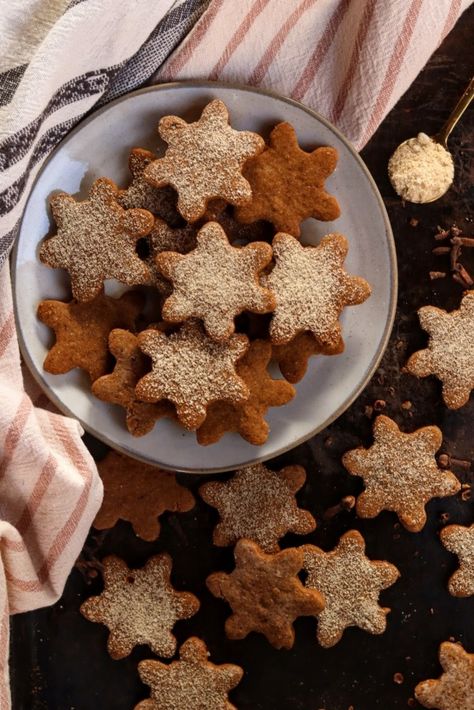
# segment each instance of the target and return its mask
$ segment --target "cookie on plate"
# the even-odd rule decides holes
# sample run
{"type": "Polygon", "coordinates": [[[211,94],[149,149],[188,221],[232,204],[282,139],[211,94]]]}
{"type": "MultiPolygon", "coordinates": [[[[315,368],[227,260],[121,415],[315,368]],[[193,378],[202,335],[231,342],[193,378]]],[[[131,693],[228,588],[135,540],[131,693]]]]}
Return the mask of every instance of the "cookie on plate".
{"type": "MultiPolygon", "coordinates": [[[[292,384],[296,384],[303,378],[306,373],[310,357],[324,352],[324,349],[310,332],[302,332],[297,335],[289,342],[283,345],[272,345],[272,358],[277,362],[281,372],[285,379],[292,384]]],[[[338,350],[332,349],[330,354],[339,354],[343,349],[343,342],[341,338],[338,350]]]]}

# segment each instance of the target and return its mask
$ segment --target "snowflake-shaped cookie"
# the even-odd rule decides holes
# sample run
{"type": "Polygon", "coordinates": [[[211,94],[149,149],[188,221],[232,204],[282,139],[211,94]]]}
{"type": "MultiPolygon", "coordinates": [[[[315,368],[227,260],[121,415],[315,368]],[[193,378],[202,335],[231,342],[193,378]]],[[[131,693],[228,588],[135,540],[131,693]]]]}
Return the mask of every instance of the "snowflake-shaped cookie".
{"type": "Polygon", "coordinates": [[[439,660],[444,672],[439,679],[432,679],[421,682],[415,687],[415,698],[425,707],[440,710],[474,710],[474,653],[467,653],[459,643],[443,642],[440,647],[439,654],[439,660]]]}
{"type": "Polygon", "coordinates": [[[234,544],[241,538],[247,538],[257,542],[265,552],[271,553],[279,550],[278,540],[287,533],[291,532],[304,535],[313,531],[316,526],[313,516],[307,511],[299,509],[294,494],[304,485],[306,474],[303,467],[294,465],[285,467],[277,473],[270,470],[263,463],[239,469],[231,480],[224,482],[215,482],[205,483],[199,490],[201,497],[210,505],[217,508],[221,519],[214,529],[213,541],[216,546],[225,546],[234,544]]]}
{"type": "Polygon", "coordinates": [[[94,527],[99,530],[111,529],[120,519],[131,523],[136,534],[143,539],[149,541],[156,540],[160,533],[159,517],[164,511],[183,512],[191,510],[195,503],[194,497],[188,489],[178,483],[174,473],[165,471],[111,450],[97,465],[104,487],[104,497],[102,505],[93,523],[94,527]]]}
{"type": "Polygon", "coordinates": [[[460,565],[459,569],[451,576],[448,587],[451,594],[457,597],[465,597],[474,595],[474,524],[469,527],[458,525],[450,525],[442,529],[440,534],[442,542],[446,549],[455,554],[459,557],[460,565]]]}
{"type": "Polygon", "coordinates": [[[248,398],[249,394],[248,387],[235,371],[235,363],[248,349],[248,338],[243,335],[234,335],[224,343],[217,343],[207,336],[196,321],[188,321],[176,332],[169,335],[153,330],[148,330],[139,334],[139,345],[142,351],[152,358],[152,371],[139,381],[136,388],[137,397],[147,402],[157,402],[166,398],[175,404],[178,417],[186,428],[192,430],[198,428],[205,418],[207,406],[217,400],[239,402],[248,398]]]}
{"type": "Polygon", "coordinates": [[[369,284],[362,278],[348,275],[342,266],[348,250],[347,240],[340,234],[332,234],[325,236],[317,247],[303,246],[293,237],[288,234],[279,233],[275,237],[272,244],[275,262],[275,266],[269,275],[262,279],[264,285],[268,287],[275,293],[276,305],[270,326],[270,334],[273,343],[279,345],[288,343],[300,333],[309,330],[327,353],[340,352],[342,348],[341,326],[338,319],[345,306],[360,304],[368,298],[371,292],[369,284]]]}
{"type": "Polygon", "coordinates": [[[155,660],[144,660],[139,663],[138,670],[142,681],[151,687],[151,698],[140,702],[134,710],[213,710],[236,710],[235,706],[228,701],[228,694],[241,680],[243,672],[239,666],[232,664],[215,665],[208,660],[208,652],[205,643],[194,636],[183,643],[179,651],[179,661],[174,661],[167,665],[155,660]]]}
{"type": "Polygon", "coordinates": [[[117,202],[126,209],[137,208],[146,209],[172,226],[179,226],[182,220],[176,208],[177,196],[176,192],[170,187],[155,188],[145,180],[143,174],[146,167],[157,158],[155,154],[147,150],[139,148],[133,148],[129,156],[129,168],[132,178],[130,185],[125,189],[118,191],[117,202]]]}
{"type": "Polygon", "coordinates": [[[178,210],[188,222],[194,222],[204,214],[208,201],[215,198],[222,198],[234,205],[242,204],[251,198],[251,187],[242,174],[242,168],[246,160],[259,154],[264,148],[264,140],[255,133],[247,131],[236,131],[229,126],[227,108],[221,100],[214,100],[205,107],[198,121],[189,124],[177,116],[165,116],[160,121],[158,130],[160,135],[168,145],[164,158],[153,161],[145,170],[144,177],[154,186],[172,185],[178,192],[178,210]]]}
{"type": "Polygon", "coordinates": [[[109,629],[108,650],[112,658],[119,659],[128,656],[136,645],[147,644],[156,655],[169,658],[173,656],[176,649],[176,640],[171,630],[177,620],[188,619],[199,610],[199,601],[192,593],[175,591],[170,581],[172,562],[169,555],[163,554],[150,558],[144,567],[139,569],[130,569],[122,560],[115,556],[106,557],[103,561],[104,590],[99,596],[91,597],[82,604],[80,611],[88,620],[106,625],[109,629]]]}
{"type": "Polygon", "coordinates": [[[150,279],[149,269],[138,256],[135,249],[137,240],[151,231],[154,222],[153,215],[146,210],[138,209],[125,210],[116,201],[118,189],[111,180],[100,178],[93,183],[86,201],[78,202],[65,192],[51,197],[51,208],[58,228],[56,234],[44,240],[39,251],[40,260],[51,267],[62,268],[70,273],[73,297],[79,301],[90,301],[100,292],[106,279],[115,279],[127,285],[144,284],[150,279]]]}
{"type": "Polygon", "coordinates": [[[208,334],[215,340],[225,340],[235,331],[234,318],[245,310],[256,313],[266,313],[272,311],[275,305],[275,299],[272,293],[260,285],[261,271],[270,263],[272,256],[272,249],[269,244],[262,242],[255,242],[243,247],[235,247],[231,246],[222,227],[215,222],[209,222],[198,232],[196,249],[185,255],[172,252],[161,253],[155,259],[161,273],[173,283],[173,294],[164,302],[162,314],[164,319],[170,322],[181,322],[190,318],[197,318],[201,319],[208,334]]]}
{"type": "Polygon", "coordinates": [[[186,254],[196,248],[196,240],[197,230],[194,225],[188,224],[183,227],[172,228],[164,221],[157,217],[153,229],[147,238],[149,249],[149,255],[145,260],[150,270],[151,278],[149,284],[155,287],[164,295],[169,296],[172,292],[172,286],[169,280],[165,279],[157,267],[156,258],[163,252],[176,252],[179,254],[186,254]]]}
{"type": "Polygon", "coordinates": [[[452,409],[457,409],[466,404],[474,387],[474,290],[465,293],[459,309],[449,313],[441,309],[431,306],[422,307],[418,312],[421,326],[430,336],[428,347],[413,354],[408,360],[407,368],[410,373],[419,377],[434,375],[440,379],[443,385],[442,393],[445,404],[452,409]]]}
{"type": "Polygon", "coordinates": [[[232,608],[233,614],[226,620],[225,629],[229,639],[244,639],[252,630],[262,633],[275,648],[291,648],[294,643],[295,635],[293,623],[299,616],[317,616],[325,605],[319,591],[306,589],[297,576],[303,565],[303,552],[297,548],[289,548],[274,554],[265,554],[256,543],[242,538],[236,545],[234,553],[236,568],[229,574],[218,572],[211,574],[207,579],[207,585],[213,595],[226,600],[232,608]]]}
{"type": "Polygon", "coordinates": [[[382,634],[386,627],[386,617],[390,610],[379,606],[378,601],[380,592],[395,583],[399,576],[397,568],[386,561],[371,561],[365,554],[365,542],[361,534],[354,529],[342,535],[335,549],[328,553],[313,545],[306,545],[302,547],[304,554],[304,568],[308,575],[304,586],[316,589],[324,595],[325,606],[318,618],[318,626],[317,637],[320,644],[327,648],[333,646],[341,639],[343,632],[347,627],[356,626],[373,634],[382,634]]]}
{"type": "Polygon", "coordinates": [[[368,450],[361,447],[345,453],[342,460],[344,465],[351,474],[364,478],[365,490],[357,499],[357,512],[360,517],[373,518],[383,510],[396,512],[402,524],[410,531],[417,532],[422,529],[426,521],[425,504],[434,497],[452,496],[460,490],[460,483],[453,473],[439,468],[435,456],[442,443],[442,433],[437,426],[427,426],[410,433],[401,432],[395,422],[388,417],[381,415],[376,418],[373,427],[374,443],[368,450]]]}
{"type": "Polygon", "coordinates": [[[267,220],[273,224],[277,230],[299,237],[301,222],[310,216],[325,221],[336,219],[341,213],[336,199],[324,190],[325,179],[335,170],[338,155],[336,149],[326,146],[318,148],[308,153],[299,147],[296,134],[292,126],[287,123],[280,123],[271,131],[268,148],[264,152],[249,161],[245,166],[243,173],[250,183],[252,190],[252,200],[236,209],[236,216],[239,221],[249,223],[258,220],[267,220]]]}

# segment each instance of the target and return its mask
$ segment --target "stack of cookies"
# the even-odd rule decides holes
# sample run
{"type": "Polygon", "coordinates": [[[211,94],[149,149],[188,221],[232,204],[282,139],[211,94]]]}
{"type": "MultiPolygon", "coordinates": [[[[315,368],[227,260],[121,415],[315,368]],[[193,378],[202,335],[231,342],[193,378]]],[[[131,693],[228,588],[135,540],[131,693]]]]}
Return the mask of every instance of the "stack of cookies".
{"type": "Polygon", "coordinates": [[[87,200],[78,202],[68,194],[55,194],[50,203],[57,230],[41,244],[39,257],[49,267],[66,269],[71,279],[72,302],[44,301],[39,305],[38,318],[55,331],[56,340],[44,363],[45,370],[58,375],[78,366],[88,372],[95,397],[124,408],[127,429],[136,437],[150,432],[157,420],[167,416],[196,434],[199,444],[214,444],[227,431],[238,432],[246,441],[259,446],[266,441],[270,429],[264,417],[269,407],[286,405],[295,395],[294,385],[305,375],[308,358],[315,354],[334,355],[342,352],[344,346],[339,317],[345,306],[361,304],[371,293],[366,280],[346,273],[343,265],[349,247],[345,236],[335,233],[326,235],[316,247],[301,245],[301,222],[310,217],[325,221],[339,217],[338,201],[325,191],[325,180],[336,168],[337,152],[333,147],[320,147],[308,153],[299,147],[294,129],[287,123],[278,124],[270,134],[268,146],[257,133],[232,129],[224,102],[215,99],[205,107],[199,120],[189,124],[174,115],[161,118],[158,132],[167,145],[163,158],[136,147],[130,153],[131,183],[123,190],[104,177],[94,181],[87,200]],[[111,278],[131,288],[118,299],[105,295],[104,282],[111,278]],[[274,379],[267,370],[272,360],[278,364],[284,379],[274,379]]]}

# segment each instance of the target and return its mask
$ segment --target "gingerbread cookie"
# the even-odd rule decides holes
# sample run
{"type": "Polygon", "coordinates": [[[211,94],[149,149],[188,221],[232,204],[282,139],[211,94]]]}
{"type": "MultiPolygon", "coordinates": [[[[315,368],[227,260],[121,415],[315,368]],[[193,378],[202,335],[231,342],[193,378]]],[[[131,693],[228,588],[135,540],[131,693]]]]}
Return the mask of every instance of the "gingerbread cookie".
{"type": "Polygon", "coordinates": [[[80,612],[90,621],[103,624],[109,628],[108,651],[112,658],[119,659],[128,656],[136,645],[147,644],[156,655],[168,658],[174,655],[177,643],[171,629],[177,620],[188,619],[199,610],[199,600],[192,593],[175,591],[170,581],[172,562],[168,554],[161,554],[150,558],[144,567],[139,569],[130,569],[122,560],[115,556],[109,556],[103,560],[104,591],[99,595],[88,599],[81,605],[80,612]]]}
{"type": "Polygon", "coordinates": [[[413,354],[407,362],[407,368],[410,373],[419,377],[434,375],[443,383],[442,394],[446,406],[452,409],[458,409],[467,403],[474,385],[474,341],[472,335],[474,327],[474,290],[465,292],[459,309],[449,313],[441,309],[431,306],[422,307],[418,312],[421,326],[430,335],[428,347],[413,354]]]}
{"type": "Polygon", "coordinates": [[[294,494],[305,484],[306,474],[302,466],[287,466],[277,473],[270,470],[263,464],[256,464],[238,470],[231,480],[224,482],[209,482],[200,487],[199,492],[204,501],[218,510],[221,519],[214,530],[213,541],[216,546],[226,546],[234,544],[241,538],[247,538],[259,544],[264,552],[273,553],[279,550],[278,540],[289,532],[305,535],[316,529],[316,522],[309,512],[298,508],[294,494]]]}
{"type": "Polygon", "coordinates": [[[213,200],[208,204],[203,219],[203,223],[211,221],[218,222],[224,230],[228,238],[230,243],[243,245],[255,241],[265,241],[270,242],[275,234],[275,229],[270,223],[262,220],[246,224],[237,221],[233,213],[233,208],[227,204],[224,200],[213,200]]]}
{"type": "Polygon", "coordinates": [[[415,699],[425,707],[440,710],[474,710],[474,654],[466,652],[461,644],[444,642],[440,645],[439,660],[444,672],[439,679],[432,679],[421,682],[415,688],[415,699]]]}
{"type": "Polygon", "coordinates": [[[251,187],[242,174],[242,168],[246,160],[259,154],[264,149],[264,141],[258,134],[247,131],[236,131],[229,126],[227,108],[221,100],[213,100],[204,109],[198,121],[189,124],[177,116],[165,116],[160,121],[158,130],[161,137],[168,145],[164,158],[153,161],[145,170],[144,175],[146,180],[156,187],[172,185],[178,193],[178,211],[189,222],[194,222],[204,215],[208,201],[220,197],[233,205],[242,204],[251,198],[251,187]]]}
{"type": "Polygon", "coordinates": [[[140,349],[153,360],[152,371],[139,381],[136,388],[137,397],[146,402],[158,402],[166,398],[175,404],[178,417],[184,426],[191,431],[198,428],[205,419],[208,406],[219,399],[237,403],[249,398],[249,389],[235,371],[235,363],[248,349],[248,339],[243,335],[233,335],[226,343],[216,343],[207,336],[196,321],[188,321],[177,331],[169,335],[153,330],[146,330],[138,335],[140,349]]]}
{"type": "MultiPolygon", "coordinates": [[[[273,345],[272,350],[272,357],[278,364],[282,374],[288,382],[295,384],[303,378],[307,370],[308,362],[310,357],[324,352],[324,348],[320,345],[312,334],[308,332],[300,333],[288,343],[283,345],[273,345]]],[[[343,342],[341,337],[339,350],[332,350],[330,354],[337,354],[343,350],[343,342]]]]}
{"type": "Polygon", "coordinates": [[[474,595],[474,523],[470,527],[466,527],[459,525],[450,525],[442,529],[440,534],[443,545],[451,552],[459,557],[460,565],[459,569],[451,576],[448,587],[451,594],[456,597],[465,597],[474,595]]]}
{"type": "Polygon", "coordinates": [[[303,246],[293,237],[288,234],[277,234],[272,242],[275,266],[271,273],[262,279],[263,284],[271,289],[276,297],[276,305],[270,326],[270,333],[273,344],[282,345],[289,343],[299,334],[305,331],[310,331],[326,353],[338,353],[343,347],[339,317],[345,306],[361,304],[368,298],[371,292],[369,284],[362,278],[348,275],[342,266],[348,250],[348,242],[342,234],[332,234],[325,236],[317,247],[303,246]]]}
{"type": "Polygon", "coordinates": [[[380,592],[395,583],[399,576],[399,572],[396,567],[386,561],[371,561],[365,554],[365,541],[361,534],[354,529],[342,535],[335,549],[328,553],[313,545],[305,545],[300,548],[304,553],[304,568],[308,575],[304,585],[311,589],[316,589],[324,595],[325,607],[318,618],[317,639],[324,648],[334,646],[341,638],[344,630],[352,625],[374,634],[384,633],[386,626],[386,617],[390,610],[379,606],[378,601],[380,592]]]}
{"type": "Polygon", "coordinates": [[[172,286],[169,280],[165,279],[157,267],[156,260],[157,256],[163,252],[176,252],[180,254],[186,254],[196,248],[196,239],[197,231],[195,227],[189,224],[182,227],[174,228],[170,227],[162,220],[156,218],[154,227],[150,234],[147,238],[149,250],[149,255],[145,260],[150,270],[151,276],[150,284],[159,290],[164,295],[169,296],[172,292],[172,286]]]}
{"type": "Polygon", "coordinates": [[[118,405],[125,409],[127,430],[134,436],[143,436],[152,430],[156,421],[164,417],[174,417],[174,409],[170,402],[164,401],[155,404],[142,402],[136,397],[135,387],[140,378],[149,372],[151,366],[147,358],[139,349],[137,336],[127,330],[115,329],[110,332],[108,342],[110,351],[116,360],[113,372],[98,379],[92,384],[92,391],[94,395],[103,401],[118,405]]]}
{"type": "Polygon", "coordinates": [[[374,443],[368,450],[361,447],[345,453],[342,460],[344,465],[350,474],[360,476],[364,479],[365,490],[357,499],[357,514],[364,518],[374,518],[384,509],[395,512],[406,529],[412,532],[418,532],[424,527],[426,520],[425,504],[434,497],[443,497],[453,495],[460,490],[460,483],[453,473],[439,468],[435,456],[442,443],[442,433],[437,426],[427,426],[408,434],[400,431],[396,423],[387,416],[379,415],[373,424],[374,443]]]}
{"type": "Polygon", "coordinates": [[[291,384],[282,380],[272,379],[267,370],[271,357],[272,348],[269,342],[261,340],[250,342],[249,351],[237,362],[236,371],[248,387],[250,394],[247,400],[239,404],[233,404],[226,402],[216,402],[208,407],[206,418],[197,431],[197,440],[199,444],[204,445],[215,443],[227,432],[237,432],[250,443],[256,445],[262,445],[268,438],[270,428],[264,417],[268,408],[275,406],[281,406],[289,402],[295,396],[295,390],[291,384]]]}
{"type": "Polygon", "coordinates": [[[237,208],[236,217],[239,222],[248,223],[263,219],[273,223],[277,231],[285,232],[296,237],[300,237],[300,223],[310,217],[325,221],[336,219],[341,214],[337,200],[324,190],[325,179],[335,170],[338,156],[336,149],[329,147],[320,147],[308,153],[299,147],[295,131],[289,123],[280,123],[271,131],[268,148],[264,152],[246,163],[243,173],[251,185],[252,193],[251,201],[237,208]]]}
{"type": "Polygon", "coordinates": [[[130,522],[136,535],[147,541],[154,541],[159,537],[160,529],[159,516],[166,511],[177,512],[187,512],[195,506],[195,500],[191,492],[176,481],[176,474],[158,469],[111,450],[98,464],[98,470],[104,486],[104,497],[102,505],[92,525],[99,530],[111,529],[120,519],[130,522]]]}
{"type": "Polygon", "coordinates": [[[179,651],[179,660],[166,664],[153,660],[143,660],[137,666],[142,681],[151,687],[151,698],[140,702],[134,710],[237,710],[228,699],[228,694],[240,681],[244,672],[239,666],[232,664],[215,665],[208,660],[208,652],[205,643],[196,637],[192,637],[183,643],[179,651]]]}
{"type": "Polygon", "coordinates": [[[91,301],[101,291],[105,279],[115,279],[124,284],[133,285],[146,283],[150,278],[149,270],[136,253],[136,241],[151,231],[154,222],[153,215],[146,210],[138,209],[125,210],[116,201],[118,189],[114,183],[106,178],[100,178],[93,183],[87,200],[79,202],[66,193],[54,195],[50,202],[52,211],[58,229],[56,234],[44,240],[39,251],[40,260],[51,267],[62,268],[70,273],[73,298],[81,302],[91,301]]]}
{"type": "Polygon", "coordinates": [[[215,222],[210,222],[201,228],[197,236],[197,247],[186,255],[170,252],[161,253],[156,258],[156,263],[161,273],[173,283],[173,293],[164,303],[162,313],[164,319],[170,322],[181,322],[191,318],[198,318],[203,321],[206,332],[215,340],[222,341],[228,339],[235,329],[234,319],[237,315],[246,310],[256,313],[269,313],[275,308],[275,299],[272,293],[260,285],[261,271],[270,263],[272,256],[272,248],[265,242],[255,242],[243,247],[235,247],[231,246],[221,226],[215,222]]]}
{"type": "Polygon", "coordinates": [[[108,350],[108,337],[111,330],[118,327],[133,329],[144,299],[140,293],[128,292],[116,299],[100,294],[92,302],[82,303],[73,302],[68,303],[52,300],[41,301],[37,311],[38,319],[55,331],[56,340],[45,359],[43,366],[46,371],[53,374],[63,374],[77,367],[87,371],[92,382],[106,373],[109,355],[108,350]]]}
{"type": "Polygon", "coordinates": [[[170,187],[163,187],[158,189],[149,184],[144,178],[143,174],[146,167],[158,157],[150,151],[139,148],[132,148],[129,157],[129,168],[132,178],[130,185],[125,189],[120,190],[117,196],[117,202],[126,209],[139,208],[147,210],[170,225],[177,227],[183,222],[177,210],[177,193],[170,187]]]}
{"type": "Polygon", "coordinates": [[[211,574],[205,582],[213,595],[227,601],[234,612],[227,620],[225,626],[226,633],[229,639],[243,639],[252,631],[261,632],[276,649],[292,648],[295,636],[293,623],[299,616],[317,616],[324,607],[323,599],[318,591],[305,588],[297,576],[303,565],[303,552],[296,548],[291,548],[272,554],[265,554],[256,543],[242,538],[237,544],[234,552],[236,567],[230,574],[219,572],[211,574]]]}

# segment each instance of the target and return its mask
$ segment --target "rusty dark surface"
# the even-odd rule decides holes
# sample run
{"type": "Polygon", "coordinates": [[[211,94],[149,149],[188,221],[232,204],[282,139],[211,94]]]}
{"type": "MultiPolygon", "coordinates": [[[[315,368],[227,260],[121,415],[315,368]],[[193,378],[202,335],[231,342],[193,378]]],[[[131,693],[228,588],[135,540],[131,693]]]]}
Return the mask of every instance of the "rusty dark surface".
{"type": "MultiPolygon", "coordinates": [[[[470,109],[449,141],[456,163],[456,183],[445,197],[430,206],[403,205],[391,190],[386,174],[387,159],[395,146],[421,129],[429,134],[437,131],[474,72],[473,53],[474,7],[465,14],[419,77],[384,122],[362,154],[384,197],[397,243],[400,283],[398,314],[390,343],[378,372],[354,405],[322,434],[271,463],[275,467],[295,462],[307,467],[307,484],[298,497],[301,506],[310,509],[319,521],[316,532],[305,538],[286,536],[283,546],[309,541],[330,550],[344,531],[354,527],[365,535],[369,557],[389,560],[401,570],[402,578],[381,596],[382,605],[391,607],[387,632],[375,637],[354,628],[346,631],[340,643],[326,651],[315,642],[315,620],[301,618],[296,624],[296,643],[292,651],[275,651],[262,636],[252,634],[245,641],[228,642],[223,631],[229,607],[213,598],[205,587],[205,578],[212,570],[232,568],[232,551],[212,547],[210,540],[217,515],[201,501],[192,513],[162,516],[162,533],[156,544],[138,540],[125,522],[106,534],[91,534],[82,557],[89,561],[115,552],[137,567],[151,555],[166,549],[174,558],[173,582],[178,589],[192,590],[201,600],[201,610],[192,620],[177,623],[176,634],[180,643],[193,634],[206,640],[214,662],[234,662],[245,668],[244,679],[230,697],[240,710],[368,710],[385,707],[391,710],[420,706],[413,700],[413,688],[419,680],[440,675],[436,652],[440,642],[451,638],[462,642],[467,650],[474,652],[474,599],[453,599],[447,591],[446,582],[457,562],[441,545],[437,534],[445,521],[468,524],[474,521],[474,499],[463,501],[460,495],[428,504],[428,525],[418,535],[404,531],[393,514],[384,513],[374,520],[359,520],[353,511],[343,511],[324,521],[323,514],[344,496],[360,492],[361,480],[347,475],[340,462],[342,452],[357,444],[369,445],[374,401],[383,399],[382,409],[408,431],[426,424],[441,425],[444,436],[443,451],[456,458],[471,461],[474,457],[474,396],[462,410],[450,411],[441,404],[439,383],[432,378],[419,381],[401,371],[408,355],[426,343],[426,337],[418,326],[416,309],[428,303],[452,310],[459,304],[462,287],[448,278],[431,282],[428,272],[449,270],[448,257],[431,255],[437,225],[450,226],[453,222],[474,237],[473,207],[474,106],[470,109]],[[403,675],[401,684],[393,681],[396,673],[403,675]]],[[[82,599],[101,590],[100,578],[91,580],[76,568],[71,575],[62,599],[53,607],[13,618],[11,662],[14,710],[129,710],[148,693],[137,674],[137,661],[153,656],[146,647],[139,647],[126,660],[114,661],[106,654],[106,628],[85,621],[77,611],[82,599]]],[[[473,468],[452,466],[462,482],[474,484],[473,468]]],[[[464,249],[462,263],[474,274],[474,249],[464,249]]],[[[195,490],[203,479],[182,475],[181,480],[195,490]]],[[[87,439],[97,458],[106,452],[102,445],[87,439]]]]}

